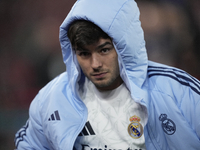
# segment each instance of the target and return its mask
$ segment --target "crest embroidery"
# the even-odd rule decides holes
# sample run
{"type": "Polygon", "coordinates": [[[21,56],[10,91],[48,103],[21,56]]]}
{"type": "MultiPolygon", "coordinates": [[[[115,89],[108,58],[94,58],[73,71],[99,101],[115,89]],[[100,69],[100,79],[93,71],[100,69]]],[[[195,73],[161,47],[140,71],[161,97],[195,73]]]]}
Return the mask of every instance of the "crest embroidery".
{"type": "Polygon", "coordinates": [[[169,135],[170,135],[174,134],[176,130],[176,126],[174,122],[170,119],[168,119],[166,114],[161,114],[159,118],[159,119],[162,123],[162,127],[165,133],[169,135]]]}
{"type": "Polygon", "coordinates": [[[128,132],[131,137],[135,139],[137,139],[141,137],[143,133],[143,126],[138,122],[140,122],[140,118],[138,116],[134,115],[135,116],[130,117],[130,119],[129,119],[131,123],[129,124],[128,128],[128,132]]]}

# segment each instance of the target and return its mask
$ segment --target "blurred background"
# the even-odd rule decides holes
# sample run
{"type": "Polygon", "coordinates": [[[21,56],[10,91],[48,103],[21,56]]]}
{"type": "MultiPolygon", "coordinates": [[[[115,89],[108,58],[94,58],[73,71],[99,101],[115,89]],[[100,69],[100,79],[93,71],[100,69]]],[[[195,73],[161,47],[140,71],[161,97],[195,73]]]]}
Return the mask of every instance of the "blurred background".
{"type": "MultiPolygon", "coordinates": [[[[66,70],[63,61],[59,41],[59,27],[71,8],[75,0],[61,0],[57,1],[47,0],[38,1],[28,0],[1,0],[0,3],[0,150],[5,150],[14,149],[14,136],[18,129],[23,126],[28,118],[28,110],[30,103],[41,88],[56,76],[66,70]]],[[[136,0],[141,12],[141,20],[144,31],[146,43],[149,59],[158,62],[177,67],[186,71],[200,80],[200,0],[136,0]]]]}

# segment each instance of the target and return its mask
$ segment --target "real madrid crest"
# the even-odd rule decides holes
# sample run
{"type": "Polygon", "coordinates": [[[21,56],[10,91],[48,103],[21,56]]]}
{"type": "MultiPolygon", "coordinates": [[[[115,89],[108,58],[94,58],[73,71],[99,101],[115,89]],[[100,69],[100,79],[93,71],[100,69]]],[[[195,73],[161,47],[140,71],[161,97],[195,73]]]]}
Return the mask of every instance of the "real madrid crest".
{"type": "Polygon", "coordinates": [[[166,134],[171,135],[175,133],[176,131],[176,126],[174,122],[170,119],[168,119],[166,114],[161,114],[159,118],[159,119],[162,123],[162,127],[163,129],[166,134]]]}
{"type": "Polygon", "coordinates": [[[134,115],[135,116],[130,117],[130,119],[129,119],[131,123],[129,124],[128,128],[128,132],[131,137],[135,139],[137,139],[141,137],[143,133],[143,126],[138,122],[140,122],[140,118],[138,116],[134,115]]]}

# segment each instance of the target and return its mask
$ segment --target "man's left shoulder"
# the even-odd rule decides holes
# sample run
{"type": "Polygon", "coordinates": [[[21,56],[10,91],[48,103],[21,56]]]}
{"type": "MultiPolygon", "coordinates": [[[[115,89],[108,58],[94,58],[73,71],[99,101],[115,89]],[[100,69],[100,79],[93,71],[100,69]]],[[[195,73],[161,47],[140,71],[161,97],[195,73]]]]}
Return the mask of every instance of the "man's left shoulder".
{"type": "Polygon", "coordinates": [[[187,89],[192,91],[198,94],[200,94],[200,81],[191,75],[184,71],[180,69],[166,65],[161,64],[153,62],[150,61],[148,67],[148,72],[149,88],[154,89],[158,89],[164,92],[170,91],[174,91],[187,90],[187,89]]]}

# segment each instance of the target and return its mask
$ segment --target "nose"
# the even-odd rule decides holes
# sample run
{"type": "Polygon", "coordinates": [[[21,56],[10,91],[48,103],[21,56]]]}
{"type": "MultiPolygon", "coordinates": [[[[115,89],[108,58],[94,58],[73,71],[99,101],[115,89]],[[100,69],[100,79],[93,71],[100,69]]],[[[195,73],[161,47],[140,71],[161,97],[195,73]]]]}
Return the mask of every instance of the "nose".
{"type": "Polygon", "coordinates": [[[91,67],[94,69],[98,69],[102,67],[102,61],[99,55],[95,53],[93,53],[91,59],[91,67]]]}

